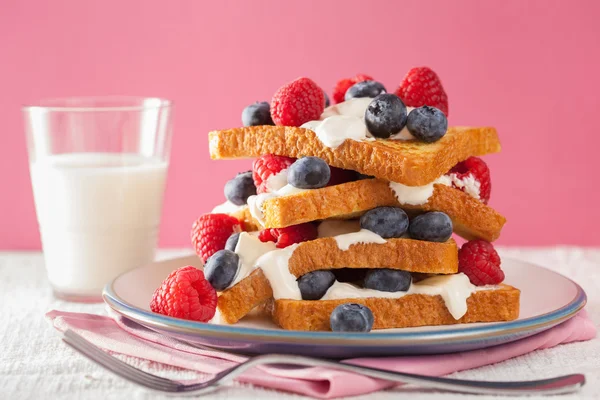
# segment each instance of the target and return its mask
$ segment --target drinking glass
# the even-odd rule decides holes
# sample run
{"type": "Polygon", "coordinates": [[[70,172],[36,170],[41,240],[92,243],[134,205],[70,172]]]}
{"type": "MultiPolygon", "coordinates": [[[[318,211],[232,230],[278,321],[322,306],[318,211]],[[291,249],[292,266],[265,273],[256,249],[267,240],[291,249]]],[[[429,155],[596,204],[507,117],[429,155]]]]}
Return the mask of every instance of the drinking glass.
{"type": "Polygon", "coordinates": [[[172,103],[166,99],[127,97],[89,97],[46,100],[23,108],[32,185],[39,228],[48,278],[56,297],[71,301],[93,302],[101,300],[101,292],[104,285],[119,274],[152,261],[156,247],[172,136],[172,103]]]}

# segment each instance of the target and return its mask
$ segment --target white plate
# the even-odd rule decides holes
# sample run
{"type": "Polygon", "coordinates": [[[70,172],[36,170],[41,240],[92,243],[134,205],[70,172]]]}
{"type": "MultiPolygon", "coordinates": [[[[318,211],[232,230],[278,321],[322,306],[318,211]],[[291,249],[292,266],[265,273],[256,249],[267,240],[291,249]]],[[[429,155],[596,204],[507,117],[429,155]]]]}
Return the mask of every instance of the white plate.
{"type": "Polygon", "coordinates": [[[154,291],[172,270],[187,265],[201,266],[201,262],[195,255],[155,263],[124,273],[104,288],[103,297],[106,303],[118,313],[148,328],[185,341],[227,350],[256,354],[265,353],[286,353],[338,358],[345,358],[361,356],[387,356],[409,354],[436,354],[478,349],[518,340],[550,328],[574,316],[586,304],[586,296],[581,287],[566,277],[544,268],[521,261],[510,259],[503,259],[502,267],[506,275],[505,283],[521,288],[521,309],[519,320],[507,322],[378,330],[367,333],[308,332],[282,330],[266,319],[248,317],[234,325],[215,325],[173,318],[153,313],[149,309],[149,304],[154,291]]]}

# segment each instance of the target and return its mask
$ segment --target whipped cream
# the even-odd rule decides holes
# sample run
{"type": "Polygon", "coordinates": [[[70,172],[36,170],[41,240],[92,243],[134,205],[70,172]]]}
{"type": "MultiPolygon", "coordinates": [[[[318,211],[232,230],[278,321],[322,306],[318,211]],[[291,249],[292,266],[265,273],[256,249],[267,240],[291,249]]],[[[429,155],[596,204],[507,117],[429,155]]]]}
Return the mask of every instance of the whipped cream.
{"type": "Polygon", "coordinates": [[[440,184],[451,185],[451,180],[446,176],[444,175],[429,184],[421,186],[408,186],[400,183],[392,182],[389,183],[389,187],[391,188],[400,204],[419,205],[426,204],[434,191],[434,185],[439,183],[440,184]]]}
{"type": "Polygon", "coordinates": [[[359,230],[361,231],[334,236],[336,242],[339,249],[343,251],[347,251],[352,245],[360,243],[372,243],[383,244],[387,242],[387,241],[377,234],[371,231],[364,229],[359,230]]]}
{"type": "MultiPolygon", "coordinates": [[[[344,283],[336,281],[328,290],[321,300],[353,299],[354,298],[389,298],[396,299],[411,294],[418,294],[434,296],[440,295],[453,318],[459,319],[467,313],[467,300],[473,292],[479,290],[476,286],[470,283],[469,279],[463,272],[458,274],[432,277],[411,285],[408,291],[389,292],[379,291],[371,289],[361,288],[349,283],[344,283]]],[[[493,287],[482,287],[481,290],[489,290],[493,287]]]]}
{"type": "Polygon", "coordinates": [[[261,268],[264,274],[270,283],[273,293],[273,299],[292,299],[301,300],[301,295],[298,284],[294,275],[289,272],[289,260],[299,244],[294,244],[285,248],[272,251],[265,254],[257,260],[255,266],[261,268]]]}
{"type": "Polygon", "coordinates": [[[217,308],[214,315],[208,322],[210,324],[223,324],[223,322],[224,322],[221,314],[218,308],[217,306],[217,308]]]}
{"type": "Polygon", "coordinates": [[[331,106],[325,109],[320,118],[322,120],[332,116],[341,115],[350,116],[358,118],[363,119],[368,105],[372,102],[373,98],[366,97],[362,98],[353,98],[347,101],[342,102],[331,106]]]}
{"type": "Polygon", "coordinates": [[[280,189],[274,192],[273,193],[277,196],[283,196],[301,193],[312,189],[303,189],[295,187],[290,184],[287,184],[280,189]]]}
{"type": "Polygon", "coordinates": [[[480,198],[480,182],[471,174],[461,179],[454,173],[443,175],[431,183],[421,186],[409,186],[394,182],[389,182],[389,187],[391,188],[400,204],[419,205],[426,204],[433,193],[435,184],[441,184],[452,187],[453,185],[460,189],[464,189],[466,193],[479,200],[480,198]]]}
{"type": "Polygon", "coordinates": [[[471,174],[469,174],[462,179],[459,178],[456,173],[452,173],[445,176],[449,183],[443,183],[449,186],[453,185],[460,189],[464,189],[465,193],[466,193],[479,200],[480,198],[480,191],[481,183],[471,174]]]}
{"type": "Polygon", "coordinates": [[[318,238],[332,237],[336,236],[360,231],[360,224],[359,220],[325,220],[319,224],[318,229],[318,238]]]}
{"type": "Polygon", "coordinates": [[[229,214],[237,212],[247,207],[247,205],[242,205],[240,206],[236,205],[229,201],[227,201],[223,203],[214,207],[211,213],[222,213],[229,214]]]}
{"type": "MultiPolygon", "coordinates": [[[[416,139],[410,132],[406,126],[401,130],[401,131],[393,135],[391,135],[389,139],[394,140],[412,140],[416,139]]],[[[407,116],[409,112],[415,109],[411,107],[407,107],[407,116]]]]}
{"type": "Polygon", "coordinates": [[[392,292],[380,291],[372,289],[362,288],[350,283],[335,281],[334,283],[320,300],[354,299],[361,298],[400,298],[407,294],[407,292],[392,292]]]}
{"type": "MultiPolygon", "coordinates": [[[[326,146],[330,148],[336,148],[346,140],[365,141],[370,141],[375,140],[369,132],[364,121],[364,117],[366,109],[373,99],[367,97],[363,98],[354,98],[344,102],[326,108],[322,114],[319,121],[310,121],[300,126],[314,131],[321,142],[326,146]]],[[[391,136],[390,139],[395,140],[412,140],[414,137],[405,126],[401,131],[391,136]]],[[[407,113],[409,113],[413,108],[407,106],[407,113]]]]}
{"type": "Polygon", "coordinates": [[[272,175],[267,178],[266,183],[267,193],[271,193],[275,196],[282,196],[294,194],[306,191],[306,189],[297,188],[288,183],[288,168],[282,170],[276,174],[272,175]]]}
{"type": "Polygon", "coordinates": [[[472,293],[476,291],[476,286],[472,284],[467,276],[463,273],[459,273],[454,275],[436,276],[426,279],[410,286],[408,293],[415,294],[432,295],[440,295],[444,301],[451,315],[458,320],[467,313],[467,300],[472,293]]]}
{"type": "Polygon", "coordinates": [[[248,276],[255,268],[255,264],[258,258],[267,253],[276,249],[275,243],[271,242],[262,242],[257,236],[244,232],[240,232],[239,239],[234,251],[239,256],[240,264],[236,276],[228,288],[233,286],[248,276]]]}
{"type": "Polygon", "coordinates": [[[261,194],[249,196],[247,200],[249,210],[251,215],[260,225],[264,226],[265,224],[264,215],[262,207],[264,202],[269,199],[277,196],[272,193],[261,193],[261,194]]]}
{"type": "Polygon", "coordinates": [[[288,170],[284,169],[279,172],[268,177],[265,184],[268,192],[276,192],[284,187],[288,184],[287,180],[288,170]]]}
{"type": "Polygon", "coordinates": [[[314,130],[319,140],[326,146],[330,148],[336,148],[348,139],[359,141],[376,140],[371,137],[363,121],[359,118],[352,116],[338,115],[329,117],[324,120],[317,125],[314,130]]]}

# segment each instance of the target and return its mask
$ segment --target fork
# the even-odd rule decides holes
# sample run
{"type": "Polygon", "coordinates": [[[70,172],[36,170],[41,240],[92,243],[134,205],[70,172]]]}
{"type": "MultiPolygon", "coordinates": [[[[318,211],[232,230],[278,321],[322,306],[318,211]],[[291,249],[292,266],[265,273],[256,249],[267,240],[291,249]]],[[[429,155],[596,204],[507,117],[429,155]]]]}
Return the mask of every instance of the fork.
{"type": "Polygon", "coordinates": [[[226,385],[249,369],[259,365],[276,364],[298,365],[310,367],[319,366],[333,368],[398,383],[416,384],[424,388],[460,393],[506,395],[513,396],[540,394],[550,395],[571,393],[580,389],[585,383],[585,377],[581,374],[575,374],[541,380],[505,382],[499,381],[481,381],[463,380],[389,371],[380,369],[348,364],[329,360],[291,355],[271,354],[255,356],[240,364],[218,373],[210,379],[201,383],[185,384],[172,380],[150,374],[134,367],[112,356],[71,330],[65,330],[62,338],[64,342],[91,360],[119,376],[137,384],[156,391],[200,396],[226,385]]]}

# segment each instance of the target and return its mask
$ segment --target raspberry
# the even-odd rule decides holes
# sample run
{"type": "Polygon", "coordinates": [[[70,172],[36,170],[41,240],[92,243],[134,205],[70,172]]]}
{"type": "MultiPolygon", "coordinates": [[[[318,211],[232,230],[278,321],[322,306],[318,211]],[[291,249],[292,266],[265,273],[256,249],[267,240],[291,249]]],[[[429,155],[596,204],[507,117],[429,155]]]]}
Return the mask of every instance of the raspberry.
{"type": "Polygon", "coordinates": [[[276,248],[284,248],[296,243],[313,240],[317,238],[318,234],[316,226],[311,223],[302,223],[304,224],[295,225],[283,228],[274,228],[262,230],[259,234],[259,239],[263,242],[276,242],[276,248]]]}
{"type": "Polygon", "coordinates": [[[324,109],[325,99],[323,90],[314,82],[307,78],[303,77],[295,80],[281,87],[274,95],[271,102],[271,116],[276,125],[289,126],[300,126],[306,122],[313,120],[318,120],[324,109]]]}
{"type": "MultiPolygon", "coordinates": [[[[487,204],[491,195],[491,182],[490,171],[486,163],[481,158],[475,157],[471,157],[466,160],[459,163],[450,170],[448,174],[454,174],[458,179],[463,180],[471,175],[480,184],[479,189],[479,199],[485,204],[487,204]]],[[[465,187],[458,187],[453,182],[453,186],[461,190],[465,191],[465,187]]]]}
{"type": "Polygon", "coordinates": [[[343,79],[337,82],[333,90],[333,99],[335,104],[345,101],[345,94],[348,89],[356,83],[369,80],[373,80],[373,78],[367,75],[363,74],[359,74],[355,76],[356,77],[343,79]]]}
{"type": "Polygon", "coordinates": [[[278,173],[287,168],[297,160],[291,157],[279,156],[271,154],[266,154],[254,160],[252,167],[252,176],[258,193],[266,193],[270,190],[266,187],[266,182],[269,177],[278,173]]]}
{"type": "Polygon", "coordinates": [[[203,271],[191,266],[186,266],[173,271],[169,275],[155,291],[150,304],[150,308],[153,312],[173,317],[203,322],[208,322],[215,314],[217,303],[217,295],[215,290],[205,278],[203,271]]]}
{"type": "Polygon", "coordinates": [[[241,228],[239,220],[226,214],[204,214],[193,223],[191,234],[191,241],[196,253],[204,262],[216,252],[225,248],[225,244],[230,235],[236,232],[240,232],[241,228]]]}
{"type": "Polygon", "coordinates": [[[327,186],[332,186],[353,181],[357,179],[357,174],[355,171],[338,168],[330,166],[330,173],[331,175],[327,186]]]}
{"type": "Polygon", "coordinates": [[[420,107],[426,105],[438,108],[448,117],[448,99],[440,80],[436,73],[428,67],[415,67],[410,70],[404,78],[395,93],[402,99],[406,106],[415,107],[420,107]]]}
{"type": "Polygon", "coordinates": [[[504,272],[500,269],[501,259],[491,243],[483,240],[473,240],[464,244],[458,252],[459,264],[459,272],[465,273],[469,278],[472,284],[479,286],[490,285],[495,285],[501,283],[505,277],[504,272]]]}
{"type": "Polygon", "coordinates": [[[275,228],[269,228],[262,230],[259,232],[259,236],[258,236],[262,243],[263,242],[276,242],[277,238],[272,230],[275,231],[275,228]]]}

